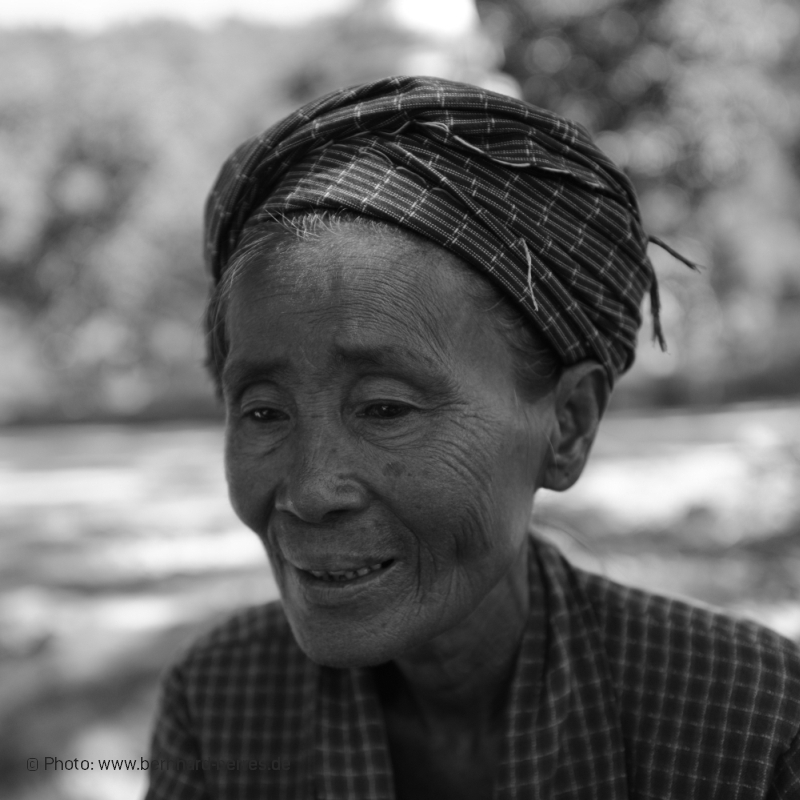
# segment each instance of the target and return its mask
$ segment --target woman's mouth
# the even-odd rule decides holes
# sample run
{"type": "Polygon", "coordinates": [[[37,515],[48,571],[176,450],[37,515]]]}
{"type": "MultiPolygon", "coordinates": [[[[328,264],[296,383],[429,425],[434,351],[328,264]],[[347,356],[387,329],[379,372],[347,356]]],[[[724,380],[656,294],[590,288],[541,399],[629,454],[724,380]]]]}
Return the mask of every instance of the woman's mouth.
{"type": "Polygon", "coordinates": [[[330,583],[344,583],[354,581],[389,567],[393,563],[393,559],[366,565],[355,569],[343,570],[301,570],[318,581],[330,583]]]}

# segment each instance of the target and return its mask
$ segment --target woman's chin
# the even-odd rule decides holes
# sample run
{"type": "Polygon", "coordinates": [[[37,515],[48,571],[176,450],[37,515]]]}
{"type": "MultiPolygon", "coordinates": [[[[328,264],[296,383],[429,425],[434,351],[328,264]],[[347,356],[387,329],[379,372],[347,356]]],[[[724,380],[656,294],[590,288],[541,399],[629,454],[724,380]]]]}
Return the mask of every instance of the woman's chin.
{"type": "Polygon", "coordinates": [[[349,633],[332,630],[329,635],[321,635],[317,632],[306,634],[293,626],[296,641],[307,657],[316,664],[337,669],[372,667],[392,660],[400,655],[398,644],[382,641],[380,636],[362,631],[349,633]]]}

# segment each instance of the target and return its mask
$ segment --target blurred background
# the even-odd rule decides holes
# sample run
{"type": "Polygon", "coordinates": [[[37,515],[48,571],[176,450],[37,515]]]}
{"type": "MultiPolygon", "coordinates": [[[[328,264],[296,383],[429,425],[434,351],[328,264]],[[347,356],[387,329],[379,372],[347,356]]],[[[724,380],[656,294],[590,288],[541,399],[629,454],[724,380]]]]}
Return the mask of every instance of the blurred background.
{"type": "Polygon", "coordinates": [[[221,415],[203,371],[200,323],[207,283],[199,250],[203,199],[223,159],[238,144],[306,101],[340,86],[398,73],[441,75],[513,94],[585,124],[605,151],[626,169],[639,190],[646,227],[705,268],[696,275],[655,247],[651,253],[660,279],[668,354],[652,346],[646,320],[636,365],[620,384],[589,468],[579,484],[565,496],[543,494],[536,507],[537,524],[578,562],[626,582],[723,606],[800,639],[800,10],[793,0],[484,0],[332,0],[53,2],[30,0],[0,7],[0,796],[14,800],[132,800],[143,792],[145,774],[133,771],[26,771],[27,758],[138,758],[145,753],[160,671],[196,633],[239,606],[276,596],[261,548],[228,509],[221,460],[221,415]]]}

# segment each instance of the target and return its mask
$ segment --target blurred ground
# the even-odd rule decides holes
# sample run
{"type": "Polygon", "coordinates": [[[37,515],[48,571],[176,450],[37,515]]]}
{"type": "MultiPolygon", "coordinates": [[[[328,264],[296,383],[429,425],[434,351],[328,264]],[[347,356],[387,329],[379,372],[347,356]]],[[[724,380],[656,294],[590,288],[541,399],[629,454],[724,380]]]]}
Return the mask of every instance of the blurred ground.
{"type": "MultiPolygon", "coordinates": [[[[221,461],[222,430],[209,426],[73,426],[14,429],[0,432],[0,660],[0,796],[9,800],[128,800],[140,796],[145,782],[141,772],[27,772],[27,758],[138,758],[145,753],[160,671],[198,631],[238,606],[276,596],[260,545],[228,508],[221,461]]],[[[647,589],[688,596],[753,616],[796,640],[800,633],[800,405],[766,407],[744,406],[718,413],[618,416],[607,419],[587,473],[568,495],[544,494],[537,503],[536,522],[577,562],[647,589]]]]}

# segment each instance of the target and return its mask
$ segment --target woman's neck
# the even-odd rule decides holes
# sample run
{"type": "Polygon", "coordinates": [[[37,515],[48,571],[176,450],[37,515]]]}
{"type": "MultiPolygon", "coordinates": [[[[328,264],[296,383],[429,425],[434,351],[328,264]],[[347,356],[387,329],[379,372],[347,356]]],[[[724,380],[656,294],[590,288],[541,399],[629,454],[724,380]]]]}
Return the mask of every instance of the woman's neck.
{"type": "Polygon", "coordinates": [[[477,733],[498,725],[513,677],[518,652],[529,611],[527,542],[509,571],[471,614],[457,625],[419,648],[394,662],[394,680],[383,680],[385,700],[393,697],[426,728],[456,724],[467,725],[477,733]]]}

